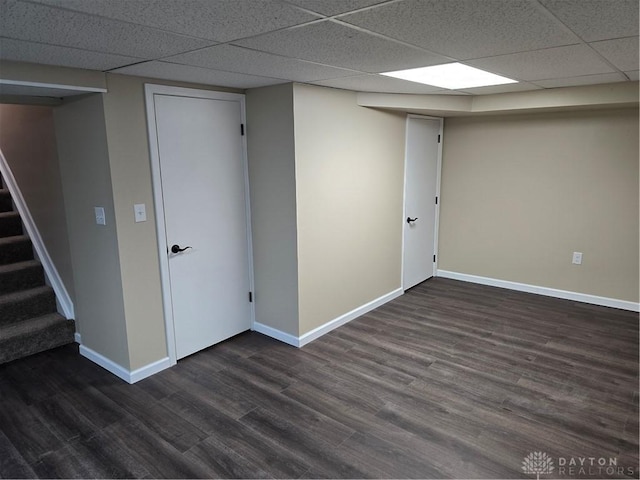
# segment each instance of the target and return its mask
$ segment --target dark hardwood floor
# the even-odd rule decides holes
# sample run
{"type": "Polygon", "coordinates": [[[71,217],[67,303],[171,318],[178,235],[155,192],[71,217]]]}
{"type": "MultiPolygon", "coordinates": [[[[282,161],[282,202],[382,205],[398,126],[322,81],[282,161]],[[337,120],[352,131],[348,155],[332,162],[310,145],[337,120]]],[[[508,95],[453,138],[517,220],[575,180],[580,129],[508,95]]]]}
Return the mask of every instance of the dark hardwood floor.
{"type": "Polygon", "coordinates": [[[78,355],[77,348],[69,346],[0,366],[0,476],[7,478],[39,477],[90,478],[210,478],[215,477],[260,478],[537,478],[522,471],[523,458],[531,452],[546,452],[554,462],[553,478],[603,478],[638,477],[638,314],[437,278],[412,289],[403,296],[298,350],[256,333],[246,333],[179,362],[177,366],[131,386],[78,355]],[[599,458],[617,462],[616,470],[597,470],[599,458]],[[582,471],[568,465],[571,459],[588,459],[582,471]],[[588,457],[596,458],[596,467],[589,467],[588,457]],[[562,459],[568,464],[560,471],[562,459]]]}

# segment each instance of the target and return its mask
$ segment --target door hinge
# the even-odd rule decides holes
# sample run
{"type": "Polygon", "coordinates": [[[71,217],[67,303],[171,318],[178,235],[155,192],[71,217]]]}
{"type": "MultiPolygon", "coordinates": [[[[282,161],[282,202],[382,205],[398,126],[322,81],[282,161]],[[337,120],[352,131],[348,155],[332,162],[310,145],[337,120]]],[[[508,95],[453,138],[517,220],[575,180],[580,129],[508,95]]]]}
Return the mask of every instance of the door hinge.
{"type": "Polygon", "coordinates": [[[437,143],[440,143],[441,141],[441,136],[439,133],[437,143]]]}
{"type": "Polygon", "coordinates": [[[435,203],[437,206],[438,202],[438,198],[436,195],[435,199],[435,203]]]}
{"type": "Polygon", "coordinates": [[[245,135],[245,131],[244,124],[241,124],[240,126],[241,136],[244,136],[245,135]]]}
{"type": "Polygon", "coordinates": [[[249,302],[252,303],[253,301],[253,296],[252,292],[249,292],[249,302]]]}
{"type": "Polygon", "coordinates": [[[433,257],[433,261],[435,264],[436,260],[436,255],[434,255],[433,257]]]}

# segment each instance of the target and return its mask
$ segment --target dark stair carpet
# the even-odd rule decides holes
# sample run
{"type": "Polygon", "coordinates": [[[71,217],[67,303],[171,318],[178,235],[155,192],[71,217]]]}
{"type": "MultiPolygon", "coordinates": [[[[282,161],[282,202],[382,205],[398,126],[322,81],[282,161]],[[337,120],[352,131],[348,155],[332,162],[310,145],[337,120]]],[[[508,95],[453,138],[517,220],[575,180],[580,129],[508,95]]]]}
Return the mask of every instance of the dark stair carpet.
{"type": "Polygon", "coordinates": [[[33,246],[28,236],[23,234],[22,222],[18,213],[14,211],[11,197],[7,189],[0,188],[0,364],[74,342],[75,321],[66,319],[57,313],[55,293],[45,282],[43,268],[39,261],[34,259],[33,246]]]}

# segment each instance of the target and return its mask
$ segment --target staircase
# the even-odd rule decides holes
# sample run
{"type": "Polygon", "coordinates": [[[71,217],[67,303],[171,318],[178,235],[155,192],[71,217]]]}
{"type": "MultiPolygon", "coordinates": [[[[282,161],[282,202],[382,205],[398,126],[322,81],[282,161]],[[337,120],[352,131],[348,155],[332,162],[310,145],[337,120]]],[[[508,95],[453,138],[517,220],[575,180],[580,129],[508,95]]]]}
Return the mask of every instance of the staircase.
{"type": "Polygon", "coordinates": [[[43,267],[34,257],[33,248],[29,237],[23,234],[22,222],[18,213],[14,211],[10,192],[2,187],[3,183],[0,176],[0,364],[70,343],[74,342],[75,321],[66,319],[57,313],[55,293],[45,283],[43,267]]]}

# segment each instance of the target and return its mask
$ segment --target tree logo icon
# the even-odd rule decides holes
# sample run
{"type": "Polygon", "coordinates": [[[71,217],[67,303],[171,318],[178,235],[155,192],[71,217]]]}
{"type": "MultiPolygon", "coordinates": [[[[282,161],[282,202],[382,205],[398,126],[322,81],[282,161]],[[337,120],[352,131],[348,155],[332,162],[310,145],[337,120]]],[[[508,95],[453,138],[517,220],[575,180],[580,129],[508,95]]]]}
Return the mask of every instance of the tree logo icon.
{"type": "Polygon", "coordinates": [[[541,474],[551,474],[554,469],[552,458],[548,456],[545,452],[530,452],[524,459],[522,468],[525,474],[535,474],[537,480],[539,480],[541,474]]]}

